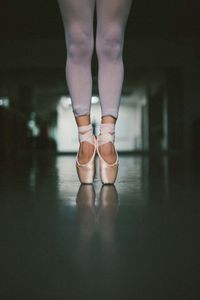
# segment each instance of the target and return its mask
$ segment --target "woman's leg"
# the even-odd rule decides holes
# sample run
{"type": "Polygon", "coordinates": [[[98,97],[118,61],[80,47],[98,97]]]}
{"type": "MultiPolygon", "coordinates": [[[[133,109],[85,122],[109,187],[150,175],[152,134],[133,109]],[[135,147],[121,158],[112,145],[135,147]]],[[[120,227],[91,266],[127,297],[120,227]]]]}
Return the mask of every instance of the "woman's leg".
{"type": "MultiPolygon", "coordinates": [[[[124,75],[123,52],[124,36],[126,25],[132,2],[132,0],[114,0],[110,1],[106,0],[96,0],[97,18],[96,48],[98,60],[98,83],[100,100],[102,112],[102,123],[115,123],[118,117],[124,75]]],[[[102,156],[110,163],[114,162],[116,158],[116,154],[112,143],[108,143],[101,146],[100,149],[102,156]]]]}
{"type": "MultiPolygon", "coordinates": [[[[94,47],[93,26],[93,19],[95,3],[95,0],[58,0],[63,22],[67,52],[66,69],[66,78],[69,91],[72,102],[72,109],[78,126],[84,126],[90,124],[90,113],[92,90],[92,85],[91,62],[94,47]]],[[[79,159],[80,163],[86,163],[93,153],[93,145],[84,142],[80,144],[79,155],[79,159]]]]}

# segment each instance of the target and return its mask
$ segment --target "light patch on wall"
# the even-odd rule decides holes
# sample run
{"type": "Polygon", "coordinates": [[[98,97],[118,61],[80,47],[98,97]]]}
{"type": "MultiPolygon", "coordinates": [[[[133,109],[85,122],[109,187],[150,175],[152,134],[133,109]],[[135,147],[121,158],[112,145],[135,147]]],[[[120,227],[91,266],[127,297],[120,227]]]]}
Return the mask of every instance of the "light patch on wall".
{"type": "MultiPolygon", "coordinates": [[[[71,98],[66,96],[61,96],[60,99],[60,104],[64,110],[68,109],[69,106],[71,106],[71,98]]],[[[95,104],[99,102],[99,97],[95,96],[92,96],[91,102],[93,103],[91,104],[95,104]]]]}
{"type": "Polygon", "coordinates": [[[62,96],[60,99],[60,105],[64,110],[68,109],[68,108],[71,104],[71,98],[66,96],[62,96]]]}
{"type": "Polygon", "coordinates": [[[4,98],[0,98],[0,106],[2,106],[8,108],[10,105],[10,99],[6,97],[4,98]]]}
{"type": "Polygon", "coordinates": [[[40,130],[36,123],[36,114],[35,112],[31,112],[30,117],[30,118],[27,123],[27,127],[29,128],[31,132],[33,137],[37,137],[40,133],[40,130]]]}
{"type": "MultiPolygon", "coordinates": [[[[117,150],[121,151],[125,151],[142,150],[142,108],[146,103],[146,99],[133,99],[133,95],[129,96],[122,96],[122,100],[120,110],[118,121],[116,125],[116,136],[115,143],[117,150]]],[[[78,135],[76,123],[72,112],[71,101],[70,97],[62,96],[58,102],[57,111],[58,115],[57,120],[57,125],[55,133],[55,139],[57,146],[57,152],[77,152],[78,146],[78,135]]],[[[95,129],[95,133],[98,135],[101,118],[101,109],[99,103],[99,99],[96,95],[91,98],[92,105],[91,108],[91,117],[92,123],[95,129]]]]}

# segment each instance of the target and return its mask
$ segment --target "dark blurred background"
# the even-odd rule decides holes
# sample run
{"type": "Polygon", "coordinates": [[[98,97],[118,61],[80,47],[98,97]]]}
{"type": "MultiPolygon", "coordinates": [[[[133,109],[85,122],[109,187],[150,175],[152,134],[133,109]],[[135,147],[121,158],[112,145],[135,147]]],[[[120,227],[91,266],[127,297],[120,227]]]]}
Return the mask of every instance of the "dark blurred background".
{"type": "MultiPolygon", "coordinates": [[[[123,136],[123,117],[119,118],[118,127],[122,132],[118,137],[118,149],[122,151],[157,152],[179,151],[190,155],[199,154],[200,145],[200,40],[199,1],[177,1],[140,0],[134,1],[127,25],[124,49],[125,76],[122,96],[123,100],[121,108],[124,116],[128,110],[133,119],[131,124],[133,133],[131,137],[123,136]]],[[[0,8],[0,148],[1,156],[13,155],[19,152],[36,149],[44,149],[57,152],[74,152],[78,143],[74,139],[74,147],[68,147],[67,142],[62,145],[62,137],[66,137],[67,133],[58,124],[61,117],[59,111],[59,105],[63,104],[65,115],[66,124],[73,123],[71,107],[67,107],[68,93],[65,77],[65,67],[66,53],[63,27],[58,6],[55,0],[42,1],[36,0],[24,1],[1,1],[0,8]]],[[[94,97],[98,97],[97,76],[97,59],[94,51],[92,64],[94,97]]],[[[93,115],[98,114],[98,107],[93,115]]]]}
{"type": "MultiPolygon", "coordinates": [[[[27,299],[58,300],[62,299],[77,300],[131,300],[200,300],[199,276],[200,272],[200,242],[199,238],[200,218],[199,186],[200,180],[200,34],[199,1],[179,0],[134,0],[128,21],[125,35],[124,56],[125,74],[121,105],[116,133],[116,145],[120,155],[120,166],[116,185],[102,185],[97,171],[93,185],[80,185],[75,168],[75,154],[78,148],[77,131],[71,108],[71,103],[65,78],[66,51],[62,21],[56,0],[0,0],[0,230],[0,300],[27,299]]],[[[92,62],[93,85],[92,106],[92,121],[97,133],[100,117],[97,78],[97,59],[95,51],[92,62]]]]}

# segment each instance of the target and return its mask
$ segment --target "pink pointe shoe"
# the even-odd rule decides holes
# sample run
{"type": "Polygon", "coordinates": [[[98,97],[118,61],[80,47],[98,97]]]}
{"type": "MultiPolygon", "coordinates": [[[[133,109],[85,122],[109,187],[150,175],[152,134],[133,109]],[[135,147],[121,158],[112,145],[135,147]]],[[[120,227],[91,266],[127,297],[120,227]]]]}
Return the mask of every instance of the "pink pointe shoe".
{"type": "Polygon", "coordinates": [[[93,132],[92,125],[90,124],[86,126],[80,126],[78,127],[79,133],[79,142],[87,142],[93,145],[94,145],[94,151],[91,158],[88,162],[83,164],[78,161],[78,154],[77,152],[76,159],[76,167],[79,179],[81,183],[85,184],[89,184],[93,183],[94,178],[95,174],[95,165],[96,145],[96,138],[93,134],[93,132]]]}
{"type": "Polygon", "coordinates": [[[114,184],[115,181],[117,177],[119,164],[119,160],[117,150],[116,153],[116,161],[112,164],[107,163],[102,157],[99,151],[99,146],[100,146],[106,143],[111,142],[114,144],[115,137],[114,132],[115,124],[111,124],[105,123],[107,124],[101,124],[100,129],[100,133],[98,137],[97,138],[97,151],[99,158],[99,172],[101,180],[103,184],[114,184]]]}

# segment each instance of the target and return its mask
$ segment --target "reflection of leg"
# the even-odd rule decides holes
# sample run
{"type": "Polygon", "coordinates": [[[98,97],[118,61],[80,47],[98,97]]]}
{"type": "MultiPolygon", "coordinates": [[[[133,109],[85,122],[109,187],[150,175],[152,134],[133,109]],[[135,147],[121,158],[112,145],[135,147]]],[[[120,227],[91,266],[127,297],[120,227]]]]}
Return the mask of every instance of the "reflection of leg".
{"type": "Polygon", "coordinates": [[[116,299],[115,295],[116,285],[118,286],[118,279],[117,275],[119,271],[119,260],[120,262],[118,248],[115,238],[115,222],[118,210],[118,195],[116,189],[114,185],[103,185],[100,192],[100,196],[99,201],[100,201],[98,213],[97,217],[98,219],[97,227],[100,238],[101,251],[102,257],[102,264],[101,262],[102,271],[101,273],[105,275],[102,278],[102,286],[108,296],[108,299],[116,299]]]}
{"type": "Polygon", "coordinates": [[[115,186],[113,185],[103,185],[100,192],[100,205],[97,217],[98,219],[98,224],[99,232],[101,236],[103,242],[107,242],[106,241],[110,242],[113,240],[114,228],[114,223],[117,215],[118,209],[118,202],[119,202],[118,198],[118,194],[115,186]]]}
{"type": "MultiPolygon", "coordinates": [[[[95,193],[93,185],[80,185],[76,200],[77,202],[77,207],[79,219],[79,229],[80,229],[78,238],[77,242],[77,246],[75,250],[76,259],[75,263],[83,281],[84,287],[83,293],[90,290],[89,288],[92,284],[91,280],[93,272],[93,260],[91,259],[92,249],[92,238],[94,233],[95,227],[95,218],[96,214],[95,207],[95,193]]],[[[88,294],[88,299],[90,298],[88,294]]]]}
{"type": "Polygon", "coordinates": [[[80,187],[77,195],[77,199],[76,199],[79,216],[80,232],[80,239],[81,239],[83,243],[88,242],[92,236],[94,231],[95,219],[96,212],[95,211],[95,191],[93,185],[80,185],[80,187]]]}

